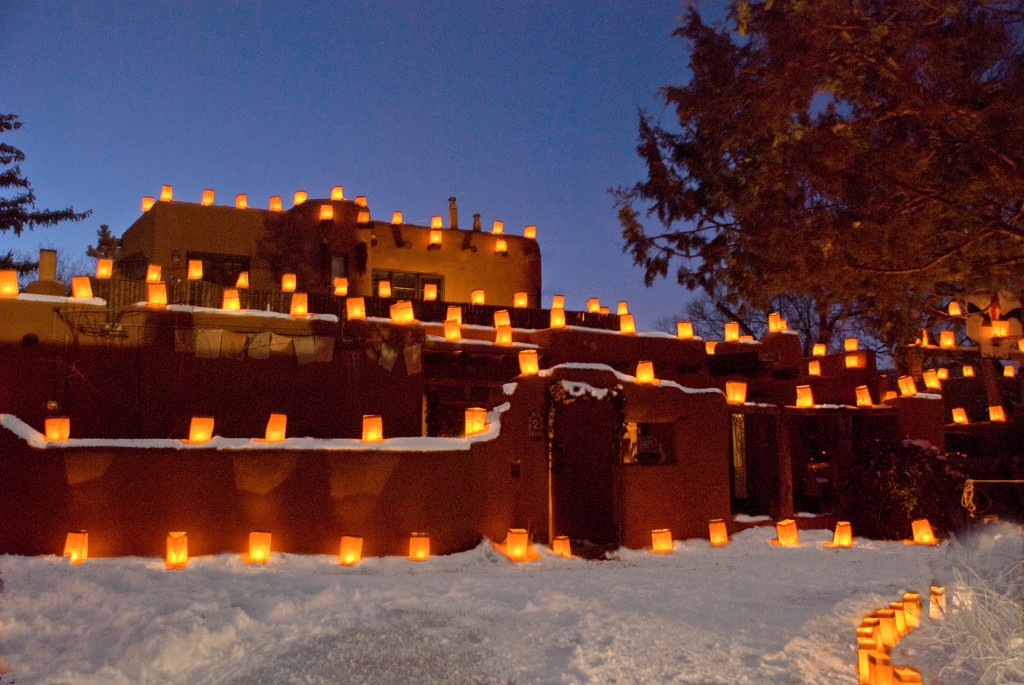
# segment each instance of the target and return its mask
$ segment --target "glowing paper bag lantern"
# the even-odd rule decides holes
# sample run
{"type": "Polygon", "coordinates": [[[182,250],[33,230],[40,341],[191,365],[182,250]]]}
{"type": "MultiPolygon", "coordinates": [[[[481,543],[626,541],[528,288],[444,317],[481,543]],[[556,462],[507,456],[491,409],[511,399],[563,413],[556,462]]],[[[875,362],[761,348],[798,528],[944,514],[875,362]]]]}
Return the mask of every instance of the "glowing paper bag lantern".
{"type": "Polygon", "coordinates": [[[639,361],[637,365],[636,374],[635,376],[636,382],[646,384],[658,384],[658,380],[655,376],[653,362],[651,361],[639,361]]]}
{"type": "Polygon", "coordinates": [[[332,187],[330,197],[332,201],[342,201],[345,199],[344,196],[343,186],[339,185],[332,187]]]}
{"type": "Polygon", "coordinates": [[[711,545],[716,547],[728,545],[729,541],[728,533],[726,525],[723,519],[713,519],[709,521],[709,540],[711,545]]]}
{"type": "Polygon", "coordinates": [[[380,280],[378,283],[378,291],[377,295],[381,298],[388,298],[392,297],[392,286],[390,280],[380,280]]]}
{"type": "Polygon", "coordinates": [[[539,363],[537,351],[532,349],[521,350],[518,355],[520,371],[521,375],[536,375],[539,371],[539,363]]]}
{"type": "Polygon", "coordinates": [[[845,368],[857,369],[866,367],[866,354],[859,352],[844,355],[845,368]]]}
{"type": "Polygon", "coordinates": [[[293,292],[291,296],[290,305],[290,316],[295,317],[304,317],[309,314],[308,307],[308,295],[304,292],[293,292]]]}
{"type": "Polygon", "coordinates": [[[953,423],[958,424],[968,424],[968,418],[966,412],[964,408],[957,407],[952,409],[952,417],[953,423]]]}
{"type": "Polygon", "coordinates": [[[513,341],[512,336],[512,330],[511,326],[500,326],[496,328],[495,339],[495,343],[499,345],[511,345],[513,341]]]}
{"type": "Polygon", "coordinates": [[[470,299],[471,303],[475,305],[481,305],[485,304],[485,291],[482,289],[477,289],[472,291],[471,290],[470,299]]]}
{"type": "Polygon", "coordinates": [[[852,536],[852,528],[850,523],[846,521],[838,521],[836,525],[832,542],[829,546],[835,548],[843,548],[852,547],[853,543],[852,536]]]}
{"type": "Polygon", "coordinates": [[[946,608],[946,600],[945,587],[933,585],[929,589],[930,598],[929,607],[929,617],[934,620],[943,620],[946,608]]]}
{"type": "Polygon", "coordinates": [[[391,223],[393,225],[401,225],[403,222],[403,215],[401,211],[394,211],[392,216],[391,223]]]}
{"type": "Polygon", "coordinates": [[[529,547],[529,539],[527,530],[520,528],[512,528],[508,530],[505,546],[508,557],[515,561],[526,561],[529,547]]]}
{"type": "Polygon", "coordinates": [[[526,308],[528,305],[528,294],[525,292],[515,292],[513,298],[513,308],[526,308]]]}
{"type": "Polygon", "coordinates": [[[921,337],[919,342],[921,346],[929,346],[929,338],[927,329],[921,329],[921,337]]]}
{"type": "Polygon", "coordinates": [[[182,531],[176,532],[169,532],[166,541],[166,547],[165,566],[168,570],[183,569],[187,566],[188,560],[188,545],[186,532],[182,531]]]}
{"type": "Polygon", "coordinates": [[[203,276],[203,262],[200,260],[189,260],[187,266],[187,280],[201,280],[203,276]]]}
{"type": "Polygon", "coordinates": [[[598,298],[591,298],[586,301],[586,307],[588,313],[599,313],[600,309],[600,302],[598,298]]]}
{"type": "Polygon", "coordinates": [[[629,314],[624,314],[619,316],[620,330],[620,334],[631,335],[636,333],[633,315],[629,314]]]}
{"type": "Polygon", "coordinates": [[[361,441],[367,443],[375,443],[383,441],[383,436],[382,417],[379,415],[363,415],[362,420],[362,436],[361,441]]]}
{"type": "Polygon", "coordinates": [[[731,404],[743,404],[746,402],[747,388],[747,383],[740,381],[730,381],[725,383],[727,402],[731,404]]]}
{"type": "Polygon", "coordinates": [[[810,360],[808,363],[808,376],[821,376],[821,366],[819,360],[810,360]]]}
{"type": "Polygon", "coordinates": [[[947,380],[949,375],[948,369],[944,367],[937,368],[937,376],[940,381],[947,380]]]}
{"type": "Polygon", "coordinates": [[[267,564],[271,556],[271,533],[264,531],[251,531],[249,537],[249,547],[248,556],[246,562],[250,564],[267,564]]]}
{"type": "Polygon", "coordinates": [[[339,552],[339,565],[353,566],[359,563],[361,556],[363,541],[362,537],[356,536],[345,535],[341,536],[339,552]]]}
{"type": "Polygon", "coordinates": [[[536,226],[532,225],[529,225],[524,227],[524,237],[530,239],[536,239],[536,226]]]}
{"type": "Polygon", "coordinates": [[[844,341],[844,347],[845,351],[849,352],[853,352],[858,350],[859,346],[859,342],[857,338],[846,338],[844,341]]]}
{"type": "Polygon", "coordinates": [[[881,651],[873,651],[868,654],[868,682],[871,685],[892,685],[892,671],[891,658],[888,653],[881,651]]]}
{"type": "Polygon", "coordinates": [[[551,309],[564,309],[564,305],[565,301],[564,295],[556,294],[552,296],[552,300],[551,309]]]}
{"type": "Polygon", "coordinates": [[[457,341],[461,340],[461,332],[459,323],[453,319],[449,319],[444,322],[444,336],[447,341],[457,341]]]}
{"type": "Polygon", "coordinates": [[[916,628],[920,625],[921,609],[921,601],[920,594],[912,591],[904,592],[903,599],[904,611],[906,626],[908,632],[916,628]]]}
{"type": "Polygon", "coordinates": [[[495,243],[495,254],[508,254],[508,249],[507,240],[503,239],[498,239],[495,243]]]}
{"type": "Polygon", "coordinates": [[[927,390],[928,389],[941,389],[941,382],[935,369],[930,369],[922,372],[922,379],[927,390]]]}
{"type": "Polygon", "coordinates": [[[602,306],[599,311],[599,313],[603,315],[607,315],[610,314],[610,308],[606,306],[602,306]]]}
{"type": "Polygon", "coordinates": [[[962,374],[964,378],[971,378],[975,376],[975,371],[972,365],[964,365],[962,368],[962,374]]]}
{"type": "Polygon", "coordinates": [[[455,320],[461,327],[462,321],[462,313],[461,306],[457,305],[449,305],[446,312],[446,320],[455,320]]]}
{"type": "Polygon", "coordinates": [[[899,638],[898,632],[896,626],[895,611],[889,607],[884,609],[880,609],[875,612],[879,619],[879,640],[884,650],[890,650],[898,642],[899,638]]]}
{"type": "Polygon", "coordinates": [[[739,340],[739,322],[727,322],[724,326],[724,342],[735,342],[739,340]]]}
{"type": "Polygon", "coordinates": [[[346,299],[346,311],[347,319],[354,320],[365,319],[366,315],[365,302],[363,297],[350,297],[346,299]]]}
{"type": "Polygon", "coordinates": [[[931,545],[936,543],[935,537],[929,522],[927,519],[923,518],[912,521],[911,525],[913,534],[913,540],[915,544],[931,545]]]}
{"type": "Polygon", "coordinates": [[[494,221],[492,227],[492,234],[502,234],[504,226],[503,221],[494,221]]]}
{"type": "Polygon", "coordinates": [[[565,328],[565,313],[563,309],[559,308],[554,308],[550,310],[549,321],[549,327],[553,329],[558,328],[565,328]]]}
{"type": "Polygon", "coordinates": [[[357,218],[357,223],[362,224],[366,224],[370,223],[371,219],[370,212],[367,210],[359,210],[357,218]]]}
{"type": "Polygon", "coordinates": [[[991,406],[988,408],[989,416],[989,420],[992,422],[1006,422],[1005,413],[1003,407],[998,405],[996,406],[991,406]]]}
{"type": "Polygon", "coordinates": [[[798,385],[796,388],[796,401],[795,406],[799,408],[810,408],[814,406],[814,401],[811,386],[807,385],[798,385]]]}
{"type": "Polygon", "coordinates": [[[319,206],[319,220],[324,221],[333,220],[334,216],[334,209],[332,205],[324,204],[319,206]]]}
{"type": "Polygon", "coordinates": [[[812,356],[825,356],[827,353],[827,346],[823,343],[817,343],[813,345],[812,352],[812,356]]]}
{"type": "Polygon", "coordinates": [[[203,444],[207,443],[212,439],[215,421],[213,417],[192,417],[190,424],[188,443],[195,444],[203,444]]]}
{"type": "Polygon", "coordinates": [[[170,202],[173,198],[173,186],[169,185],[163,185],[161,189],[160,200],[170,202]]]}
{"type": "Polygon", "coordinates": [[[48,442],[60,442],[68,440],[70,436],[70,419],[67,417],[51,417],[44,420],[44,429],[45,437],[48,442]]]}
{"type": "Polygon", "coordinates": [[[423,294],[422,299],[425,301],[436,301],[437,297],[437,284],[432,283],[428,283],[423,285],[423,294]]]}
{"type": "Polygon", "coordinates": [[[894,601],[889,604],[889,608],[894,611],[894,616],[897,636],[901,638],[906,634],[906,624],[904,608],[902,601],[894,601]]]}
{"type": "Polygon", "coordinates": [[[80,564],[85,562],[88,558],[88,532],[84,531],[75,531],[67,533],[63,552],[63,556],[68,558],[70,564],[80,564]]]}
{"type": "Polygon", "coordinates": [[[213,205],[215,195],[214,190],[210,189],[204,189],[201,199],[201,205],[205,206],[209,206],[213,205]]]}
{"type": "Polygon", "coordinates": [[[283,205],[281,196],[270,196],[268,205],[270,211],[275,212],[281,212],[283,208],[283,205]]]}
{"type": "Polygon", "coordinates": [[[717,341],[706,341],[705,344],[705,351],[707,355],[714,355],[717,345],[717,341]]]}
{"type": "Polygon", "coordinates": [[[897,392],[893,390],[887,390],[883,398],[883,402],[888,402],[896,399],[898,396],[897,392]]]}
{"type": "Polygon", "coordinates": [[[355,204],[362,207],[367,207],[367,199],[365,195],[358,195],[355,199],[355,204]]]}
{"type": "Polygon", "coordinates": [[[799,536],[796,524],[793,519],[786,519],[776,522],[777,539],[771,542],[778,546],[783,546],[792,547],[799,546],[799,536]]]}
{"type": "Polygon", "coordinates": [[[280,442],[284,440],[286,436],[287,418],[287,414],[271,413],[265,431],[265,442],[280,442]]]}
{"type": "Polygon", "coordinates": [[[438,229],[430,229],[428,236],[428,247],[441,247],[443,238],[442,230],[438,229]]]}
{"type": "Polygon", "coordinates": [[[161,308],[167,306],[167,297],[166,284],[161,282],[147,284],[147,305],[152,308],[161,308]]]}
{"type": "Polygon", "coordinates": [[[561,536],[556,536],[552,542],[552,551],[555,555],[567,558],[572,558],[571,545],[569,538],[563,535],[561,536]]]}
{"type": "Polygon", "coordinates": [[[141,206],[142,212],[145,212],[152,208],[155,203],[154,197],[150,196],[142,196],[141,206]]]}
{"type": "Polygon", "coordinates": [[[785,329],[782,326],[782,320],[781,316],[777,311],[769,314],[768,320],[769,332],[780,332],[785,329]]]}
{"type": "Polygon", "coordinates": [[[441,215],[435,215],[431,217],[431,226],[430,224],[431,229],[439,229],[443,228],[442,219],[441,215]]]}
{"type": "Polygon", "coordinates": [[[901,395],[905,397],[911,397],[917,394],[916,384],[912,376],[907,375],[898,377],[898,384],[901,395]]]}
{"type": "Polygon", "coordinates": [[[236,289],[249,289],[249,271],[241,271],[236,280],[236,289]]]}
{"type": "Polygon", "coordinates": [[[96,278],[99,280],[109,279],[112,277],[113,267],[113,260],[108,258],[101,258],[97,260],[96,273],[96,278]]]}
{"type": "Polygon", "coordinates": [[[306,202],[308,198],[308,193],[304,190],[297,190],[293,195],[293,206],[297,206],[302,204],[306,202]]]}
{"type": "Polygon", "coordinates": [[[624,315],[629,314],[628,303],[625,301],[620,301],[617,306],[617,315],[621,316],[624,315]]]}
{"type": "Polygon", "coordinates": [[[871,395],[867,385],[858,386],[855,390],[856,394],[856,403],[858,407],[869,407],[873,406],[871,395]]]}
{"type": "Polygon", "coordinates": [[[869,671],[869,654],[876,652],[878,648],[873,638],[858,637],[857,643],[858,661],[858,685],[871,685],[871,681],[869,671]]]}
{"type": "Polygon", "coordinates": [[[161,282],[161,277],[162,269],[160,265],[152,264],[147,265],[146,282],[153,283],[161,282]]]}
{"type": "Polygon", "coordinates": [[[677,337],[680,339],[692,339],[694,336],[693,326],[691,321],[679,321],[677,324],[677,337]]]}
{"type": "Polygon", "coordinates": [[[281,281],[281,292],[293,292],[296,290],[297,282],[296,273],[283,273],[281,281]]]}
{"type": "Polygon", "coordinates": [[[915,668],[904,666],[892,666],[892,681],[893,685],[916,685],[923,683],[921,674],[915,668]]]}
{"type": "Polygon", "coordinates": [[[72,294],[73,298],[90,299],[93,297],[91,282],[88,276],[74,276],[72,279],[72,294]]]}
{"type": "Polygon", "coordinates": [[[247,194],[237,194],[235,200],[235,205],[236,209],[247,209],[247,194]]]}
{"type": "Polygon", "coordinates": [[[958,302],[954,301],[951,301],[948,306],[948,312],[949,316],[953,317],[957,317],[962,316],[962,309],[958,302]]]}
{"type": "Polygon", "coordinates": [[[414,312],[411,301],[405,300],[400,300],[389,307],[389,312],[391,320],[397,323],[409,323],[415,321],[414,316],[414,312]]]}
{"type": "Polygon", "coordinates": [[[673,551],[673,543],[671,531],[667,529],[655,529],[651,531],[652,541],[651,551],[655,553],[669,553],[673,551]]]}
{"type": "Polygon", "coordinates": [[[487,428],[486,419],[487,409],[480,407],[473,407],[465,409],[465,436],[467,437],[484,432],[487,428]]]}
{"type": "Polygon", "coordinates": [[[494,327],[498,328],[502,326],[510,326],[510,316],[508,310],[498,310],[493,313],[494,327]]]}
{"type": "Polygon", "coordinates": [[[998,338],[1006,338],[1009,334],[1009,321],[1005,320],[994,320],[992,323],[992,336],[998,338]]]}
{"type": "Polygon", "coordinates": [[[410,537],[409,548],[409,559],[413,561],[426,561],[430,555],[430,539],[428,533],[419,533],[413,532],[410,537]]]}
{"type": "Polygon", "coordinates": [[[755,340],[754,336],[749,334],[748,334],[738,336],[738,341],[743,342],[754,342],[755,340]]]}
{"type": "Polygon", "coordinates": [[[1016,377],[1016,368],[1013,366],[1005,366],[1003,370],[1003,375],[1008,378],[1012,378],[1016,377]]]}
{"type": "Polygon", "coordinates": [[[334,289],[333,294],[336,296],[347,296],[348,292],[348,281],[346,277],[335,277],[333,280],[333,287],[334,289]]]}

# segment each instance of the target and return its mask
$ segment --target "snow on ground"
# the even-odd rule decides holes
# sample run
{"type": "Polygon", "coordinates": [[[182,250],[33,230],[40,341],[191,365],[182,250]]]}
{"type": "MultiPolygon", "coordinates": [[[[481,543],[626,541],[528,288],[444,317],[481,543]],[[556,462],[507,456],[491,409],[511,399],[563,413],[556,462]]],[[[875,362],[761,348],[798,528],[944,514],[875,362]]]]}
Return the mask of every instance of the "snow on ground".
{"type": "Polygon", "coordinates": [[[472,551],[417,563],[396,557],[367,559],[355,567],[339,567],[333,557],[276,554],[267,567],[244,566],[237,555],[194,558],[186,570],[165,571],[161,560],[133,558],[92,559],[75,567],[56,557],[0,556],[0,652],[9,670],[0,683],[206,684],[219,683],[518,683],[855,683],[855,628],[864,614],[897,599],[908,588],[926,593],[929,582],[947,580],[947,545],[933,548],[858,539],[853,549],[826,549],[819,543],[832,538],[829,530],[801,531],[802,548],[772,547],[773,527],[755,527],[737,534],[726,548],[711,548],[706,540],[678,542],[671,556],[621,549],[618,559],[598,562],[554,557],[538,546],[539,561],[514,565],[485,542],[472,551]]]}

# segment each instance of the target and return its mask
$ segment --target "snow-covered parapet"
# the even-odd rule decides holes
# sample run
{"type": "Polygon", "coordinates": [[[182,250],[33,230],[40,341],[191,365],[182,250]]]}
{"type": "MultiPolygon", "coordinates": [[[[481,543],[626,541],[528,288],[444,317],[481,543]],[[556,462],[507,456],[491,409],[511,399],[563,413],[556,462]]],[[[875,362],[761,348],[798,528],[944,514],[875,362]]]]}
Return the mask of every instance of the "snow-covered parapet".
{"type": "Polygon", "coordinates": [[[364,442],[358,439],[295,437],[276,442],[247,438],[232,438],[217,436],[204,443],[191,443],[187,441],[174,439],[121,439],[73,438],[61,441],[48,441],[45,436],[14,415],[0,413],[0,426],[26,442],[29,446],[39,449],[64,448],[116,448],[139,449],[213,450],[237,451],[260,450],[341,451],[362,452],[445,452],[470,450],[473,444],[495,440],[500,434],[502,414],[510,409],[510,404],[506,402],[487,412],[487,424],[484,430],[471,436],[458,438],[428,437],[424,436],[387,438],[379,442],[364,442]]]}
{"type": "Polygon", "coordinates": [[[684,386],[674,381],[660,380],[656,383],[639,383],[635,377],[618,371],[609,365],[598,363],[588,363],[568,362],[539,371],[538,376],[549,377],[557,370],[584,370],[605,372],[614,374],[616,379],[625,383],[646,385],[652,387],[670,387],[689,394],[719,394],[724,395],[723,391],[717,388],[692,388],[684,386]]]}

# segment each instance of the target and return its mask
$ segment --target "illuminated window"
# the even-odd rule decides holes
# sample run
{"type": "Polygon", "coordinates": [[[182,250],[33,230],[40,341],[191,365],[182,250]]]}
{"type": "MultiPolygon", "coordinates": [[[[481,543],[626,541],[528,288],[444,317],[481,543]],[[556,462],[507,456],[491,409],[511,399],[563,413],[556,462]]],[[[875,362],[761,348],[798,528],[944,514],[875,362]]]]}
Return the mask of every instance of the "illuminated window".
{"type": "Polygon", "coordinates": [[[437,300],[444,301],[444,276],[437,274],[425,274],[397,271],[373,269],[372,274],[372,292],[376,293],[379,281],[390,281],[392,289],[392,298],[396,300],[404,299],[406,300],[423,299],[423,290],[425,284],[434,284],[437,288],[437,300]]]}

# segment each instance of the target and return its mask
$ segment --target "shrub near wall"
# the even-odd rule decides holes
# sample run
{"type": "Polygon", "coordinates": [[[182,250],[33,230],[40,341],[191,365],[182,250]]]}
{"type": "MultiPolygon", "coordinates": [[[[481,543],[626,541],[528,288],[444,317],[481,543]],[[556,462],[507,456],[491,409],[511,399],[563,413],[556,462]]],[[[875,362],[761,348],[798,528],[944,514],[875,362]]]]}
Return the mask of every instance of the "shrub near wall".
{"type": "Polygon", "coordinates": [[[854,457],[849,469],[836,485],[836,515],[843,520],[848,520],[859,535],[877,539],[899,539],[909,537],[910,520],[927,518],[937,530],[947,533],[966,525],[966,513],[960,505],[960,496],[965,478],[951,462],[951,457],[930,446],[912,441],[879,440],[867,444],[854,457]]]}

